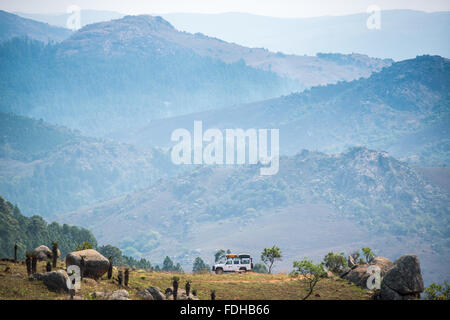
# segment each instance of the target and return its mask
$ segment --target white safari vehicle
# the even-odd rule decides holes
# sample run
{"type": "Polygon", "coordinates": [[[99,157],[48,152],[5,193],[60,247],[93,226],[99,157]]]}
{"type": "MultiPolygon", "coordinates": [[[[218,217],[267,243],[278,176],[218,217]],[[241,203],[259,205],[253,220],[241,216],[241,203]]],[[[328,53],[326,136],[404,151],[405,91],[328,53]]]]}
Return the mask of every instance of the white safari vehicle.
{"type": "Polygon", "coordinates": [[[224,263],[220,263],[213,265],[212,270],[217,274],[221,274],[225,272],[242,272],[251,271],[253,267],[252,257],[248,254],[238,254],[240,255],[232,254],[226,254],[226,260],[224,263]]]}

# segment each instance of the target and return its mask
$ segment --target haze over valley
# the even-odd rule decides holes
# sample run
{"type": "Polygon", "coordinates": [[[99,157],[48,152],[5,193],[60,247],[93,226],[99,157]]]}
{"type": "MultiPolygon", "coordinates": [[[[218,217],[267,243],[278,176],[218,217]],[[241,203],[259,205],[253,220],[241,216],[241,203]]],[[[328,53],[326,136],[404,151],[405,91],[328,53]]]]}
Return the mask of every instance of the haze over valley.
{"type": "Polygon", "coordinates": [[[68,13],[0,12],[0,196],[17,206],[26,217],[37,215],[49,222],[79,226],[91,231],[99,245],[112,244],[134,259],[144,258],[157,265],[168,255],[188,272],[197,256],[211,263],[218,248],[250,253],[258,260],[262,248],[277,245],[283,250],[283,261],[273,270],[290,273],[294,259],[306,256],[316,260],[331,251],[348,253],[365,246],[390,259],[409,253],[419,256],[426,284],[450,279],[450,168],[450,50],[448,40],[450,13],[403,10],[382,11],[381,30],[367,29],[368,13],[295,19],[266,17],[245,13],[202,14],[181,13],[126,15],[115,11],[81,10],[81,29],[72,31],[66,28],[68,13]],[[250,129],[279,129],[279,172],[265,177],[259,173],[262,163],[238,165],[175,165],[171,156],[175,143],[171,133],[181,128],[193,133],[194,121],[202,121],[203,130],[250,129]]]}

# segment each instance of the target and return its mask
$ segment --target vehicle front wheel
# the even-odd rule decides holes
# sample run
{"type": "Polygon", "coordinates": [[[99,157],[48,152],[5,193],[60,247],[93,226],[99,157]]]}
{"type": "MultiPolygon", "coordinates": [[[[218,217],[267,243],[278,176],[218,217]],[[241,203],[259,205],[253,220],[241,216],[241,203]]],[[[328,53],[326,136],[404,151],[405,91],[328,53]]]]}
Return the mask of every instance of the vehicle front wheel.
{"type": "Polygon", "coordinates": [[[223,274],[223,269],[219,268],[215,270],[215,273],[218,274],[223,274]]]}

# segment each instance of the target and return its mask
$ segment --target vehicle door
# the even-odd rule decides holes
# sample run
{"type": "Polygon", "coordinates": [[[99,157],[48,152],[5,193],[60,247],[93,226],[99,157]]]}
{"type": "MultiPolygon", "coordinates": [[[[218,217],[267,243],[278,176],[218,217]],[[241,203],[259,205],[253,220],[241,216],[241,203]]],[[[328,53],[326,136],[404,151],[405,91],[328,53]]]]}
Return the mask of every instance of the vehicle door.
{"type": "Polygon", "coordinates": [[[239,271],[241,265],[240,258],[234,258],[233,261],[233,271],[239,271]]]}
{"type": "Polygon", "coordinates": [[[225,263],[224,270],[225,272],[229,272],[233,271],[233,260],[232,258],[228,258],[225,263]]]}

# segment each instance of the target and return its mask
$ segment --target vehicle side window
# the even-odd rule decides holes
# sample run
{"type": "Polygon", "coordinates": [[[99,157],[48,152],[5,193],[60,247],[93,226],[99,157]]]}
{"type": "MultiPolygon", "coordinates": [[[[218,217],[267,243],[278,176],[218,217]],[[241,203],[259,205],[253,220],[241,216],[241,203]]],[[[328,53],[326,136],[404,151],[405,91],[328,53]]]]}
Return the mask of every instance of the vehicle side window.
{"type": "Polygon", "coordinates": [[[250,259],[242,259],[242,264],[250,264],[250,259]]]}
{"type": "Polygon", "coordinates": [[[239,259],[235,259],[234,262],[234,264],[239,264],[240,262],[240,260],[239,259]]]}
{"type": "Polygon", "coordinates": [[[232,264],[232,260],[230,259],[226,261],[227,266],[228,264],[232,264]]]}

